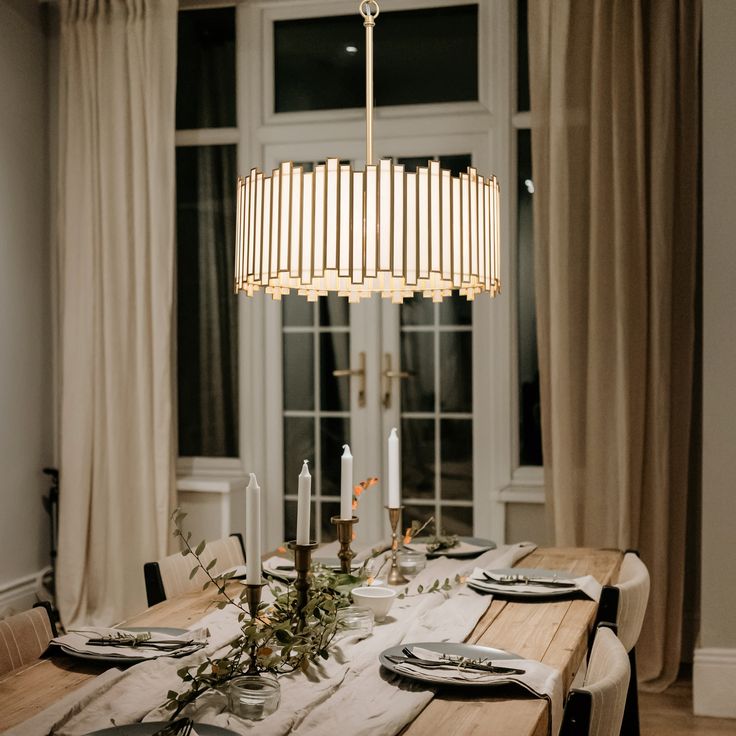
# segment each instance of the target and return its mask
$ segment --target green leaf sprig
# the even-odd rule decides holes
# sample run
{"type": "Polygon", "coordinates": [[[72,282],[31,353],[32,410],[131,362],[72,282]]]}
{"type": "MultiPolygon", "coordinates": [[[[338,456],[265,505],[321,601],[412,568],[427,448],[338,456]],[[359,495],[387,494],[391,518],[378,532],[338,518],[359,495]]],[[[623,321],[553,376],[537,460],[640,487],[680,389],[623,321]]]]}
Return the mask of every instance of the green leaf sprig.
{"type": "Polygon", "coordinates": [[[207,545],[204,541],[195,546],[191,545],[191,532],[184,531],[182,523],[187,514],[177,509],[172,516],[175,526],[174,535],[182,541],[182,556],[192,556],[196,562],[190,574],[191,579],[201,570],[207,578],[202,588],[214,587],[218,597],[213,604],[221,609],[229,604],[238,609],[239,635],[229,643],[227,651],[220,657],[208,657],[198,665],[181,667],[177,672],[184,686],[183,691],[169,690],[165,705],[172,713],[172,719],[204,693],[224,687],[232,679],[243,674],[250,664],[250,653],[255,648],[257,669],[278,674],[308,670],[311,664],[329,658],[331,644],[339,629],[337,614],[339,609],[350,605],[349,592],[362,579],[326,571],[313,573],[310,579],[310,596],[304,611],[299,613],[295,591],[292,586],[273,581],[267,583],[274,596],[274,603],[261,603],[253,620],[247,608],[245,588],[236,594],[228,584],[234,573],[211,575],[217,560],[203,561],[202,556],[207,545]]]}

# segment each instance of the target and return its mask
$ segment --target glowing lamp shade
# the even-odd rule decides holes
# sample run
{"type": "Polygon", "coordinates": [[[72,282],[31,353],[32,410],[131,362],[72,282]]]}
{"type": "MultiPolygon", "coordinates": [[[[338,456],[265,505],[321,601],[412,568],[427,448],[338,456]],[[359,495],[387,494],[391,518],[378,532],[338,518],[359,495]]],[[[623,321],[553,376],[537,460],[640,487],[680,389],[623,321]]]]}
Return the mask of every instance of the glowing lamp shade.
{"type": "Polygon", "coordinates": [[[288,161],[267,175],[255,168],[237,183],[235,290],[252,295],[262,288],[276,300],[293,289],[311,301],[332,291],[354,302],[377,293],[398,303],[418,292],[439,302],[455,289],[470,300],[483,291],[495,296],[500,290],[499,184],[495,176],[483,177],[472,167],[457,177],[434,161],[412,172],[386,158],[372,165],[372,32],[379,10],[374,0],[367,0],[360,5],[366,31],[366,122],[367,126],[365,171],[357,170],[333,157],[308,172],[288,161]]]}

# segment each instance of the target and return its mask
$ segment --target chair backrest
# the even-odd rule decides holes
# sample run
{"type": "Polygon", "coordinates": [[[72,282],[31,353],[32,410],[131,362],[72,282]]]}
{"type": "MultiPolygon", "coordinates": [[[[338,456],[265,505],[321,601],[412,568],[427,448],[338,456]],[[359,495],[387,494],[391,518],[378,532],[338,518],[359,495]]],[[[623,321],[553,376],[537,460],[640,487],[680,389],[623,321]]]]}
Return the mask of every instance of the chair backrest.
{"type": "Polygon", "coordinates": [[[35,660],[44,653],[55,633],[47,607],[39,606],[27,611],[16,614],[0,621],[0,676],[21,666],[35,660]]]}
{"type": "Polygon", "coordinates": [[[585,678],[582,687],[571,690],[565,706],[561,736],[619,736],[623,717],[630,674],[630,665],[628,655],[624,647],[612,629],[602,624],[597,630],[585,678]]]}
{"type": "Polygon", "coordinates": [[[618,635],[628,652],[632,651],[638,640],[647,608],[650,588],[650,577],[647,568],[635,552],[626,552],[620,568],[618,580],[615,584],[604,586],[600,598],[595,624],[591,638],[591,643],[598,625],[603,622],[615,622],[618,629],[618,635]]]}
{"type": "Polygon", "coordinates": [[[619,590],[618,605],[616,620],[618,631],[618,636],[628,653],[636,645],[641,631],[648,603],[650,588],[650,576],[647,568],[635,552],[626,552],[621,565],[618,580],[615,586],[619,590]]]}
{"type": "MultiPolygon", "coordinates": [[[[189,592],[201,590],[208,577],[200,568],[191,579],[190,574],[196,563],[192,555],[184,556],[179,552],[155,562],[144,564],[144,575],[149,606],[166,599],[189,592]]],[[[209,571],[213,577],[230,568],[245,564],[242,538],[238,534],[222,539],[208,542],[200,557],[202,563],[206,565],[216,558],[216,563],[209,571]]]]}

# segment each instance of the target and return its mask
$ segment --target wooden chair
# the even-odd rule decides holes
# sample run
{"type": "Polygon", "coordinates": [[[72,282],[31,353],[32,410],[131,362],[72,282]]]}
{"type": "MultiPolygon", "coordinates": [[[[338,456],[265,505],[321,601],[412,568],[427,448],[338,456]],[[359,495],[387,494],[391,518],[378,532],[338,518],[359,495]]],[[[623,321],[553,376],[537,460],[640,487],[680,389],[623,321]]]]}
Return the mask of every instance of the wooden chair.
{"type": "Polygon", "coordinates": [[[639,736],[638,686],[635,649],[642,627],[647,607],[650,588],[650,576],[647,568],[635,551],[627,551],[622,562],[617,582],[613,585],[603,587],[595,624],[605,621],[616,623],[619,638],[628,653],[631,673],[621,736],[639,736]]]}
{"type": "MultiPolygon", "coordinates": [[[[144,575],[148,604],[151,606],[169,598],[189,592],[201,590],[204,583],[208,578],[201,569],[190,579],[190,573],[196,563],[191,555],[182,556],[179,552],[157,561],[144,564],[144,575]]],[[[213,577],[230,568],[246,564],[243,540],[238,532],[226,538],[207,543],[201,557],[202,562],[206,564],[215,558],[217,563],[209,570],[213,577]]]]}
{"type": "Polygon", "coordinates": [[[630,675],[630,665],[626,650],[614,632],[614,627],[608,624],[602,624],[597,630],[584,680],[582,686],[571,690],[565,705],[560,736],[618,736],[622,724],[630,675]]]}
{"type": "Polygon", "coordinates": [[[50,641],[57,635],[49,605],[44,603],[35,605],[31,610],[16,614],[0,621],[0,676],[35,660],[47,650],[50,641]]]}

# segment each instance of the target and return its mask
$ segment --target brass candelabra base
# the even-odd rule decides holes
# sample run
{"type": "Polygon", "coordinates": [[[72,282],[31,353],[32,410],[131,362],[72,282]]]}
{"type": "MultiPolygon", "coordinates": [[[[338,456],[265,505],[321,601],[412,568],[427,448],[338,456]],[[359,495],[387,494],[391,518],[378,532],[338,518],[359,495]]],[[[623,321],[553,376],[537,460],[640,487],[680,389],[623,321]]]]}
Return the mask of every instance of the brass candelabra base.
{"type": "Polygon", "coordinates": [[[353,516],[351,519],[343,519],[338,516],[331,517],[331,523],[337,527],[337,534],[340,547],[338,554],[342,573],[351,574],[351,562],[355,554],[351,548],[351,544],[353,537],[353,526],[359,522],[358,517],[353,516]]]}
{"type": "Polygon", "coordinates": [[[389,514],[389,519],[392,536],[391,549],[391,568],[388,577],[388,581],[389,585],[402,585],[409,582],[407,578],[401,573],[398,566],[397,557],[398,548],[399,544],[397,531],[404,506],[395,507],[386,506],[389,514]]]}
{"type": "Polygon", "coordinates": [[[299,544],[294,541],[288,543],[288,548],[294,552],[294,559],[295,569],[297,577],[294,585],[297,595],[297,605],[300,621],[300,627],[304,625],[305,616],[304,611],[309,599],[309,587],[310,589],[309,577],[311,565],[311,558],[313,550],[317,548],[318,544],[314,542],[304,545],[299,544]]]}

